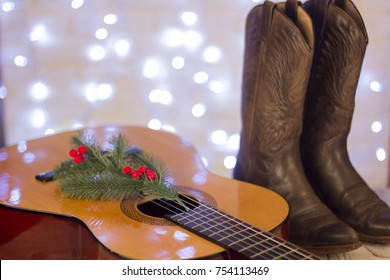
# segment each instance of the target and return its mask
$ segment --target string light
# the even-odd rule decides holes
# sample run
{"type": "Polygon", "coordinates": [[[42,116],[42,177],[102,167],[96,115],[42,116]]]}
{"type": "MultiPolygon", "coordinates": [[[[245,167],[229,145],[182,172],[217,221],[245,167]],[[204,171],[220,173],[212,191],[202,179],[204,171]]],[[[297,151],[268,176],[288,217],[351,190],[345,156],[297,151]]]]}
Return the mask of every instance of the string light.
{"type": "Polygon", "coordinates": [[[7,88],[4,86],[0,86],[0,99],[4,99],[3,100],[7,97],[7,88]]]}
{"type": "Polygon", "coordinates": [[[155,78],[159,76],[162,72],[162,65],[159,59],[155,58],[148,58],[144,63],[142,73],[145,78],[155,78]]]}
{"type": "Polygon", "coordinates": [[[172,95],[169,91],[165,90],[155,89],[149,93],[149,100],[153,103],[160,103],[164,105],[169,105],[172,103],[173,99],[172,95]]]}
{"type": "Polygon", "coordinates": [[[127,40],[123,39],[121,40],[117,40],[114,45],[114,49],[117,54],[122,57],[129,53],[130,49],[130,42],[127,40]]]}
{"type": "Polygon", "coordinates": [[[160,130],[162,126],[161,121],[157,119],[153,119],[149,121],[148,126],[151,129],[156,130],[160,130]]]}
{"type": "Polygon", "coordinates": [[[182,31],[177,28],[169,28],[162,33],[161,38],[162,44],[167,47],[171,48],[175,48],[180,46],[183,44],[184,36],[182,31]]]}
{"type": "Polygon", "coordinates": [[[384,148],[379,148],[378,150],[377,148],[376,155],[377,159],[380,161],[385,161],[387,157],[387,156],[386,152],[384,148]]]}
{"type": "Polygon", "coordinates": [[[224,145],[226,142],[228,138],[226,131],[222,130],[216,130],[211,133],[211,142],[217,145],[224,145]]]}
{"type": "Polygon", "coordinates": [[[380,121],[376,121],[372,123],[371,128],[373,132],[378,133],[382,130],[382,123],[380,121]]]}
{"type": "Polygon", "coordinates": [[[206,112],[206,105],[202,103],[199,103],[195,104],[192,108],[192,115],[197,118],[202,117],[206,112]]]}
{"type": "Polygon", "coordinates": [[[46,116],[43,110],[39,108],[36,109],[35,108],[31,114],[31,116],[30,120],[33,127],[37,128],[41,128],[46,122],[46,116]]]}
{"type": "Polygon", "coordinates": [[[184,24],[188,26],[194,26],[198,19],[198,17],[194,12],[186,11],[187,12],[183,12],[180,17],[184,24]]]}
{"type": "Polygon", "coordinates": [[[189,50],[195,50],[200,47],[204,39],[202,34],[199,32],[192,30],[188,30],[190,31],[186,31],[182,34],[184,35],[183,40],[183,45],[189,50]]]}
{"type": "Polygon", "coordinates": [[[118,16],[114,14],[109,14],[105,15],[103,20],[105,24],[112,25],[116,23],[117,23],[118,19],[118,16]]]}
{"type": "Polygon", "coordinates": [[[208,86],[211,91],[215,93],[220,93],[224,92],[225,88],[225,84],[221,81],[215,80],[209,82],[208,86]]]}
{"type": "Polygon", "coordinates": [[[106,53],[105,49],[101,46],[97,45],[93,45],[89,48],[88,52],[88,56],[91,60],[96,61],[102,60],[105,57],[106,53]]]}
{"type": "MultiPolygon", "coordinates": [[[[35,4],[33,14],[28,14],[32,5],[29,0],[16,1],[6,1],[1,4],[3,30],[20,30],[21,26],[27,29],[22,32],[3,32],[3,44],[11,44],[4,48],[4,63],[10,62],[4,68],[7,86],[0,86],[0,100],[10,100],[9,104],[17,104],[16,100],[28,97],[33,100],[30,110],[24,109],[26,120],[20,121],[9,109],[7,118],[24,125],[25,137],[53,134],[57,130],[76,129],[113,120],[140,123],[157,130],[161,129],[190,136],[201,154],[203,163],[215,172],[230,176],[224,171],[233,169],[236,162],[235,154],[239,148],[240,136],[237,132],[240,128],[239,101],[241,89],[242,43],[236,43],[243,37],[245,17],[251,8],[263,0],[248,0],[230,5],[230,1],[226,1],[226,14],[220,10],[217,24],[208,25],[208,13],[214,13],[207,4],[199,10],[199,4],[186,6],[186,10],[174,5],[160,13],[157,9],[149,14],[137,14],[146,10],[142,3],[126,3],[123,10],[114,5],[108,10],[92,1],[87,3],[83,0],[72,0],[60,14],[53,12],[54,6],[35,4]],[[55,92],[60,101],[73,99],[75,105],[61,108],[73,113],[64,114],[72,119],[60,120],[52,129],[50,121],[58,109],[46,108],[55,92]],[[106,113],[102,110],[91,110],[91,114],[74,113],[76,106],[85,106],[85,111],[97,106],[116,112],[115,116],[106,113]],[[55,17],[57,25],[48,25],[50,17],[55,17]],[[90,9],[96,11],[87,18],[84,13],[90,9]],[[85,102],[80,104],[80,91],[76,89],[81,88],[81,98],[85,102]],[[45,80],[37,81],[38,73],[45,80]],[[230,32],[223,33],[226,25],[230,32]],[[23,89],[23,83],[27,84],[27,91],[23,89]],[[50,39],[52,44],[43,46],[50,39]],[[224,75],[228,68],[229,76],[224,75]],[[80,49],[85,51],[80,56],[80,49]],[[149,113],[154,113],[150,120],[149,113]],[[235,130],[232,134],[226,132],[235,130]],[[75,18],[69,21],[70,16],[75,18]]],[[[372,122],[369,128],[376,136],[374,142],[378,140],[389,125],[383,116],[377,116],[378,120],[372,122]]],[[[379,142],[373,153],[378,163],[388,160],[385,147],[379,142]]],[[[369,79],[369,90],[376,93],[384,93],[385,81],[373,81],[369,79]]],[[[10,144],[20,135],[11,131],[7,133],[10,144]]]]}
{"type": "Polygon", "coordinates": [[[209,78],[209,76],[206,72],[202,71],[195,73],[193,77],[193,81],[198,84],[203,84],[207,82],[209,78]]]}
{"type": "Polygon", "coordinates": [[[15,65],[20,67],[24,67],[28,64],[28,60],[25,56],[19,55],[15,57],[14,61],[15,65]]]}
{"type": "Polygon", "coordinates": [[[382,92],[383,90],[383,86],[380,82],[376,81],[372,81],[370,84],[370,87],[372,91],[377,92],[382,92]]]}
{"type": "Polygon", "coordinates": [[[233,169],[235,167],[237,160],[235,156],[227,156],[226,158],[225,156],[224,162],[224,166],[228,169],[233,169]]]}
{"type": "Polygon", "coordinates": [[[185,59],[183,57],[179,56],[176,57],[172,59],[172,63],[171,63],[173,68],[178,69],[178,70],[183,68],[185,64],[185,59]]]}
{"type": "Polygon", "coordinates": [[[14,10],[15,4],[12,2],[4,2],[2,5],[2,10],[5,12],[10,12],[14,10]]]}
{"type": "Polygon", "coordinates": [[[107,83],[103,83],[98,85],[92,83],[85,85],[84,94],[86,99],[91,103],[93,103],[99,101],[107,100],[111,98],[112,98],[113,94],[114,94],[114,90],[113,86],[107,83]]]}
{"type": "Polygon", "coordinates": [[[210,46],[205,49],[203,53],[203,57],[204,61],[208,62],[209,63],[214,63],[220,60],[221,56],[221,52],[220,48],[219,48],[215,46],[210,46]]]}
{"type": "Polygon", "coordinates": [[[84,1],[82,0],[72,0],[71,5],[72,8],[74,9],[78,9],[82,7],[84,3],[84,1]]]}
{"type": "Polygon", "coordinates": [[[102,40],[106,39],[108,35],[108,31],[104,28],[100,28],[96,30],[95,35],[96,38],[102,40]]]}
{"type": "Polygon", "coordinates": [[[47,28],[43,25],[38,25],[34,27],[34,28],[29,35],[29,38],[31,42],[39,41],[42,40],[46,39],[47,34],[46,29],[47,28]]]}
{"type": "Polygon", "coordinates": [[[47,86],[41,82],[36,82],[31,88],[31,94],[34,100],[38,101],[42,101],[47,99],[49,95],[49,90],[47,86]]]}
{"type": "Polygon", "coordinates": [[[229,137],[227,143],[227,148],[232,151],[237,151],[239,150],[240,140],[240,135],[237,133],[234,134],[230,136],[229,137]]]}
{"type": "Polygon", "coordinates": [[[97,86],[97,96],[99,100],[106,100],[111,98],[114,92],[113,86],[107,83],[102,83],[97,86]]]}

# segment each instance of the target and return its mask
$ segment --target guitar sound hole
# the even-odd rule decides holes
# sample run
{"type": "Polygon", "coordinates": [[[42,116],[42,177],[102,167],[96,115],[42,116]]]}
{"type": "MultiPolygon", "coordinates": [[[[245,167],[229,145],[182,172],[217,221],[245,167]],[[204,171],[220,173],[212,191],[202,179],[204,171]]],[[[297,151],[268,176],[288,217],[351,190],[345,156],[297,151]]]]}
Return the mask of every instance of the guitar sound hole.
{"type": "MultiPolygon", "coordinates": [[[[149,216],[157,218],[163,218],[167,215],[181,213],[185,211],[185,208],[174,201],[170,201],[159,199],[150,200],[145,202],[141,202],[141,203],[137,205],[138,210],[142,213],[149,216]]],[[[192,197],[185,195],[178,194],[180,198],[189,209],[194,209],[199,205],[199,201],[192,197]]]]}
{"type": "MultiPolygon", "coordinates": [[[[151,200],[146,198],[136,197],[122,200],[120,206],[123,213],[130,218],[136,221],[147,224],[163,226],[168,225],[172,225],[172,223],[165,218],[166,215],[184,212],[184,208],[179,205],[175,202],[158,199],[151,200]]],[[[216,207],[216,200],[207,193],[201,190],[183,186],[176,186],[180,198],[189,209],[195,209],[200,203],[204,203],[216,207]]]]}

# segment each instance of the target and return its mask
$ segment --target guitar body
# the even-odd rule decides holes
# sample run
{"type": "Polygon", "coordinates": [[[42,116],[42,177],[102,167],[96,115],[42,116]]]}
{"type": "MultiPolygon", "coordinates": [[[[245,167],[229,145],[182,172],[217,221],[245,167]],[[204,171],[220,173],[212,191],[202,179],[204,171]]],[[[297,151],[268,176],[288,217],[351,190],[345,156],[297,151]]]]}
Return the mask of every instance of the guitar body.
{"type": "MultiPolygon", "coordinates": [[[[65,132],[29,141],[0,150],[0,259],[170,259],[191,259],[222,258],[226,256],[225,249],[163,219],[141,211],[141,206],[148,204],[140,200],[114,201],[89,201],[66,198],[62,196],[57,181],[43,183],[36,180],[34,176],[43,171],[51,170],[56,165],[69,157],[70,139],[75,132],[65,132]]],[[[179,186],[179,192],[211,204],[223,211],[264,231],[274,230],[285,220],[288,213],[288,206],[285,200],[277,194],[263,187],[218,176],[208,171],[192,145],[184,139],[171,133],[130,126],[112,126],[88,129],[100,143],[104,144],[112,136],[121,133],[126,136],[130,144],[138,146],[144,150],[159,157],[167,166],[174,185],[179,186]]]]}

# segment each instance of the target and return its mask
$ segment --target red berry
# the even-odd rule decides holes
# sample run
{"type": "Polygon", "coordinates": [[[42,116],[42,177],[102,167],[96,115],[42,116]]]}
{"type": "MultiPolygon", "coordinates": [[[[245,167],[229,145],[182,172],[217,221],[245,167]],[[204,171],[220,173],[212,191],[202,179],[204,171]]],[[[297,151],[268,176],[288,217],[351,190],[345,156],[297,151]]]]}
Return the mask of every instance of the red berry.
{"type": "Polygon", "coordinates": [[[74,157],[78,155],[78,153],[76,149],[72,149],[69,151],[69,155],[72,157],[74,157]]]}
{"type": "Polygon", "coordinates": [[[142,175],[140,171],[137,169],[133,170],[132,170],[131,174],[134,179],[136,179],[140,178],[141,174],[142,175]]]}
{"type": "Polygon", "coordinates": [[[147,170],[146,166],[142,165],[141,166],[140,165],[138,169],[142,175],[143,174],[147,171],[147,170]]]}
{"type": "Polygon", "coordinates": [[[146,173],[146,177],[151,180],[155,180],[156,178],[156,173],[152,170],[147,170],[146,173]]]}
{"type": "Polygon", "coordinates": [[[85,146],[81,145],[78,147],[78,152],[83,155],[87,153],[87,148],[85,146]]]}
{"type": "Polygon", "coordinates": [[[74,163],[78,164],[82,162],[84,160],[84,156],[82,155],[78,155],[74,157],[74,163]]]}
{"type": "Polygon", "coordinates": [[[125,166],[125,168],[124,166],[122,170],[124,174],[129,174],[133,171],[132,170],[130,166],[125,166]]]}

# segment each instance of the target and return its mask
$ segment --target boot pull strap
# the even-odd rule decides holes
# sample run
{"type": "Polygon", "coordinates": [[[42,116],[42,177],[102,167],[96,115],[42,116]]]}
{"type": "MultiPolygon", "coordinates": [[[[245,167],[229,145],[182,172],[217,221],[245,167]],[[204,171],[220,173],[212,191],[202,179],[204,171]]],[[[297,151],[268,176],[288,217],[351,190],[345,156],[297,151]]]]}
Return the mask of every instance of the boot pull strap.
{"type": "Polygon", "coordinates": [[[271,27],[271,26],[273,11],[274,10],[276,6],[273,2],[269,1],[264,1],[263,6],[263,12],[262,17],[264,17],[264,22],[267,22],[267,26],[262,26],[262,33],[264,37],[266,37],[271,27]]]}
{"type": "Polygon", "coordinates": [[[287,0],[286,5],[286,15],[295,23],[297,19],[298,7],[301,6],[301,2],[294,0],[287,0]]]}

